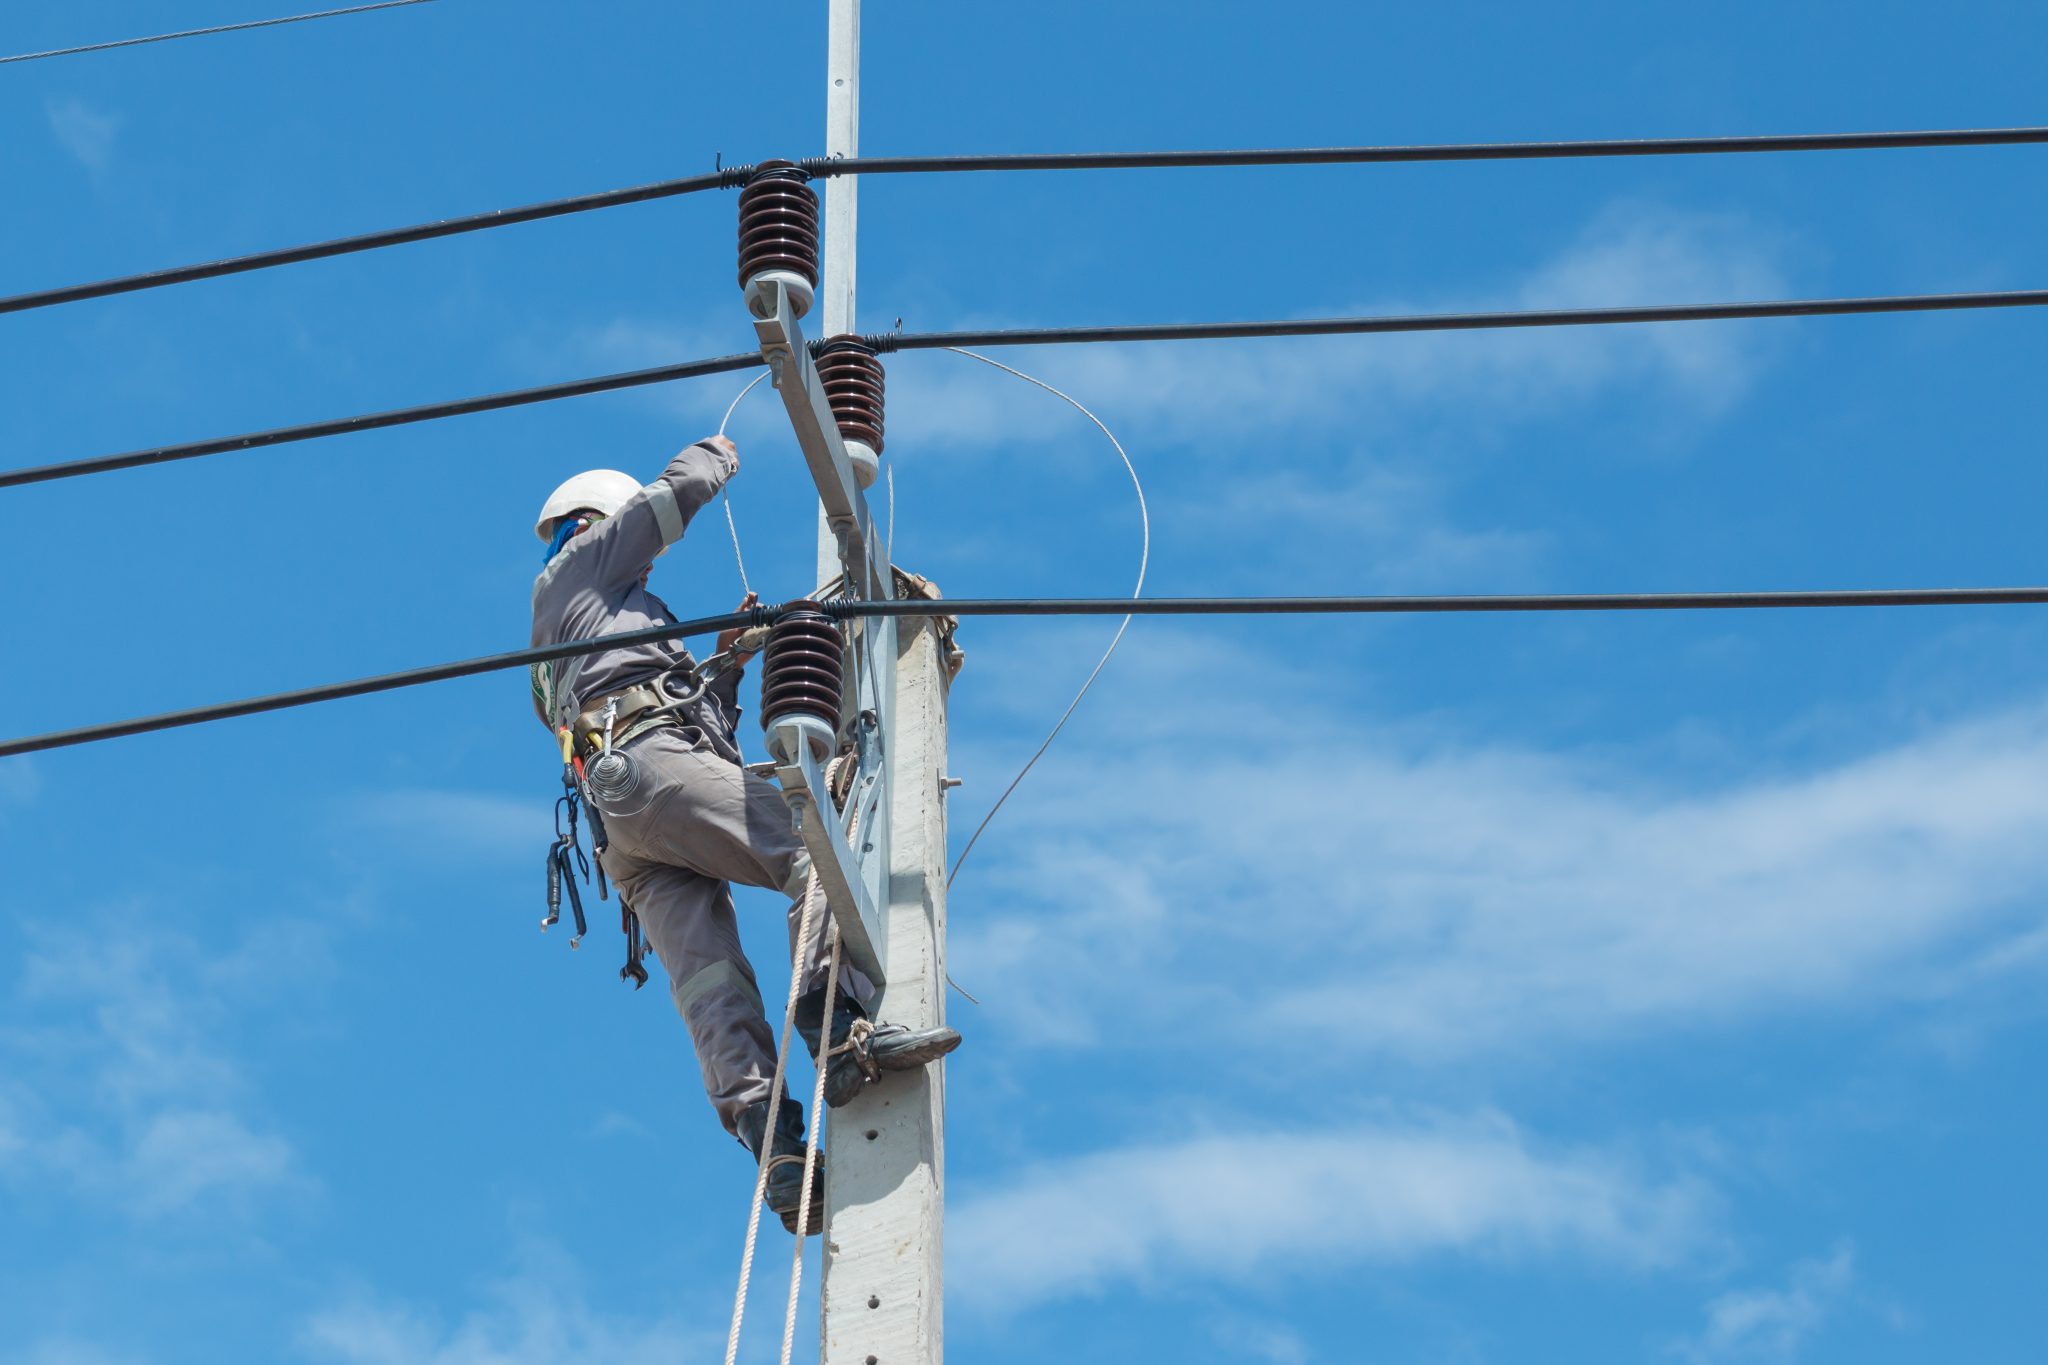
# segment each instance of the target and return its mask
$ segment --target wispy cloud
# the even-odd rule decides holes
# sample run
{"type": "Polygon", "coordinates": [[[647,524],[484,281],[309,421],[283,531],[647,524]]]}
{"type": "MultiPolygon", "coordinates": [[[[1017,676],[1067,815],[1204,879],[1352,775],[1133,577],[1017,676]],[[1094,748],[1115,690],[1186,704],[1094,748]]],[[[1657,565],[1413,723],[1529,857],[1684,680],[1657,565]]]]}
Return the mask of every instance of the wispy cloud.
{"type": "Polygon", "coordinates": [[[1651,1181],[1606,1153],[1540,1151],[1503,1119],[1324,1126],[1313,1132],[1266,1130],[1207,1135],[1179,1142],[1126,1147],[1030,1168],[1002,1187],[968,1193],[948,1226],[948,1284],[973,1306],[1014,1311],[1051,1298],[1097,1295],[1126,1284],[1240,1279],[1276,1270],[1325,1274],[1362,1263],[1398,1263],[1447,1254],[1498,1260],[1565,1254],[1636,1268],[1662,1267],[1694,1250],[1711,1231],[1712,1199],[1686,1180],[1651,1181]]]}
{"type": "Polygon", "coordinates": [[[418,1305],[359,1290],[309,1317],[298,1332],[298,1347],[305,1356],[342,1365],[668,1365],[677,1360],[712,1359],[723,1344],[723,1325],[703,1316],[692,1320],[611,1316],[590,1305],[577,1267],[556,1248],[530,1243],[521,1250],[521,1269],[483,1285],[482,1302],[451,1317],[418,1305]]]}
{"type": "Polygon", "coordinates": [[[286,1137],[267,1130],[225,1035],[234,1007],[261,998],[283,969],[302,983],[324,961],[325,941],[311,928],[274,923],[222,953],[157,927],[140,911],[99,917],[93,924],[32,930],[19,984],[0,1013],[0,1179],[56,1180],[127,1215],[152,1218],[201,1212],[248,1212],[267,1196],[309,1184],[286,1137]]]}
{"type": "MultiPolygon", "coordinates": [[[[1214,447],[1219,458],[1233,458],[1232,439],[1263,432],[1342,427],[1373,441],[1417,426],[1491,429],[1644,386],[1700,412],[1716,412],[1743,394],[1758,372],[1763,333],[1741,326],[1540,329],[1236,342],[1073,346],[1011,353],[1014,363],[1055,383],[1149,436],[1214,447]]],[[[1364,314],[1567,307],[1754,297],[1776,292],[1784,284],[1773,234],[1738,216],[1690,213],[1644,204],[1618,204],[1598,214],[1574,243],[1523,277],[1480,292],[1445,298],[1362,300],[1322,311],[1364,314]]],[[[890,430],[907,441],[954,449],[1049,437],[1067,430],[1068,415],[1057,403],[957,357],[919,353],[892,358],[890,430]]]]}
{"type": "Polygon", "coordinates": [[[346,802],[340,813],[349,822],[377,830],[382,838],[415,840],[439,850],[488,855],[509,855],[545,841],[552,828],[549,801],[521,799],[483,792],[414,788],[381,791],[346,802]]]}
{"type": "Polygon", "coordinates": [[[1707,1324],[1698,1338],[1679,1344],[1679,1355],[1700,1363],[1738,1361],[1790,1362],[1798,1358],[1804,1345],[1840,1307],[1855,1281],[1854,1248],[1846,1243],[1837,1246],[1826,1259],[1808,1259],[1793,1265],[1784,1288],[1737,1290],[1718,1296],[1706,1308],[1707,1324]]]}
{"type": "Polygon", "coordinates": [[[75,97],[52,97],[45,101],[46,119],[54,137],[65,150],[89,170],[96,172],[104,170],[111,163],[116,139],[123,121],[120,115],[94,106],[75,97]]]}
{"type": "MultiPolygon", "coordinates": [[[[1132,685],[1125,711],[1088,722],[1121,741],[1115,752],[1070,747],[1004,817],[1010,822],[977,872],[979,898],[1004,912],[961,923],[953,960],[964,981],[1031,981],[1030,1013],[1058,1015],[1062,1040],[1084,1043],[1115,1019],[1129,1038],[1179,1037],[1148,1025],[1188,1015],[1321,1038],[1340,1048],[1422,1061],[1745,1020],[1779,1010],[1924,1000],[1945,968],[1993,957],[2034,967],[2048,896],[2048,706],[2025,707],[1894,740],[1844,762],[1701,790],[1622,761],[1377,731],[1368,717],[1304,728],[1298,718],[1329,713],[1328,689],[1267,669],[1256,694],[1206,695],[1196,679],[1236,676],[1232,660],[1154,631],[1133,639],[1127,669],[1173,678],[1177,692],[1132,685]],[[1186,742],[1227,712],[1281,742],[1259,750],[1186,742]],[[1274,773],[1314,774],[1314,781],[1275,783],[1274,773]]],[[[991,989],[990,1012],[1002,1018],[1008,993],[991,989]]]]}
{"type": "Polygon", "coordinates": [[[75,1337],[47,1337],[0,1356],[0,1365],[137,1365],[141,1358],[124,1352],[117,1352],[75,1337]]]}

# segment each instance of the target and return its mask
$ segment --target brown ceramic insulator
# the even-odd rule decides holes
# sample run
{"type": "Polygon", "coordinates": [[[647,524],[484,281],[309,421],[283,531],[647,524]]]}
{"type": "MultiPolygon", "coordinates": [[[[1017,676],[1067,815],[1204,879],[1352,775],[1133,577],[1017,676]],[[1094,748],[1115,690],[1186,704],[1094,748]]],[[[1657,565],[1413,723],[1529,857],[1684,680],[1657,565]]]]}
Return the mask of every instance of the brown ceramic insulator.
{"type": "Polygon", "coordinates": [[[839,429],[844,439],[864,441],[878,456],[883,451],[884,402],[884,370],[873,349],[853,335],[842,335],[825,341],[815,358],[815,365],[839,429]]]}
{"type": "Polygon", "coordinates": [[[806,172],[788,161],[762,161],[739,197],[739,282],[743,289],[749,280],[766,271],[780,269],[800,274],[815,287],[819,279],[819,205],[806,172]]]}
{"type": "Polygon", "coordinates": [[[772,624],[764,653],[762,692],[762,723],[765,731],[779,718],[792,714],[810,714],[836,730],[839,723],[842,688],[844,643],[837,624],[820,610],[815,602],[800,601],[789,604],[772,624]]]}

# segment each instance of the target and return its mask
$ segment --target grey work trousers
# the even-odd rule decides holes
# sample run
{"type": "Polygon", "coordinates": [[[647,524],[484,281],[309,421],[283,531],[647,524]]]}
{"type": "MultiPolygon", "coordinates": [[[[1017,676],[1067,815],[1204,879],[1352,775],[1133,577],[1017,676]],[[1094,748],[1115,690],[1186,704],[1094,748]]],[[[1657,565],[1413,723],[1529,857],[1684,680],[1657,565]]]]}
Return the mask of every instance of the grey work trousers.
{"type": "MultiPolygon", "coordinates": [[[[609,843],[602,865],[642,925],[647,941],[670,978],[672,997],[691,1035],[708,1096],[729,1133],[740,1111],[770,1096],[778,1038],[767,1022],[755,974],[741,947],[729,883],[781,890],[792,897],[788,925],[793,963],[809,860],[780,789],[717,753],[699,729],[691,726],[663,726],[622,746],[636,768],[637,784],[624,798],[598,803],[609,843]]],[[[823,985],[828,961],[825,949],[827,910],[821,901],[804,955],[801,991],[823,985]]],[[[873,985],[857,970],[842,966],[840,988],[865,1004],[873,985]]]]}

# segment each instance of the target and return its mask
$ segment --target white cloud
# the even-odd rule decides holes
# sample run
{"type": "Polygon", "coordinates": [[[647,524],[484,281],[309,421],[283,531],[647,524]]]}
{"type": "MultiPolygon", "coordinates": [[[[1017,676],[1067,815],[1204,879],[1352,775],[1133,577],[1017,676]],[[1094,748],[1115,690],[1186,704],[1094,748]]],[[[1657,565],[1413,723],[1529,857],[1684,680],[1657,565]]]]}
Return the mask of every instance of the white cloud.
{"type": "Polygon", "coordinates": [[[46,118],[53,134],[61,146],[89,170],[97,172],[105,169],[111,161],[115,141],[123,120],[118,114],[95,107],[75,97],[53,97],[45,101],[46,118]]]}
{"type": "Polygon", "coordinates": [[[1208,1135],[1173,1143],[1127,1147],[1030,1168],[1002,1187],[967,1194],[949,1222],[947,1282],[968,1304],[1010,1312],[1052,1298],[1099,1294],[1121,1285],[1159,1280],[1236,1280],[1274,1270],[1328,1272],[1362,1263],[1400,1263],[1447,1253],[1499,1260],[1572,1253],[1629,1268],[1664,1267],[1696,1248],[1707,1234],[1711,1216],[1707,1195],[1684,1181],[1649,1183],[1617,1158],[1597,1153],[1536,1151],[1505,1121],[1490,1118],[1469,1122],[1331,1125],[1311,1132],[1263,1131],[1208,1135]]]}
{"type": "Polygon", "coordinates": [[[437,789],[393,789],[350,801],[343,814],[353,822],[377,830],[382,837],[415,840],[441,851],[510,856],[546,842],[552,835],[551,801],[514,798],[487,793],[437,789]]]}
{"type": "Polygon", "coordinates": [[[1462,526],[1448,506],[1441,478],[1369,462],[1336,475],[1269,467],[1235,475],[1230,498],[1180,498],[1154,507],[1155,524],[1170,525],[1175,541],[1203,545],[1232,565],[1231,581],[1247,591],[1306,592],[1318,585],[1345,592],[1446,590],[1488,579],[1528,581],[1536,572],[1551,541],[1545,534],[1499,526],[1479,528],[1462,526]]]}
{"type": "Polygon", "coordinates": [[[1785,1288],[1740,1290],[1721,1295],[1706,1305],[1707,1323],[1701,1336],[1680,1346],[1680,1352],[1696,1362],[1741,1361],[1789,1362],[1797,1358],[1804,1344],[1839,1306],[1855,1279],[1853,1247],[1843,1243],[1826,1258],[1801,1261],[1792,1268],[1785,1288]]]}
{"type": "Polygon", "coordinates": [[[1128,642],[1120,712],[1100,713],[1019,794],[964,886],[988,912],[958,919],[952,962],[964,983],[986,987],[992,1015],[1008,1018],[1012,998],[1041,1041],[1089,1042],[1115,1019],[1124,1038],[1207,1040],[1206,1027],[1269,1027],[1345,1049],[1422,1061],[1739,1020],[1796,1007],[1847,1007],[1925,999],[1947,969],[1986,958],[2034,969],[2048,891],[2048,706],[2026,707],[1902,739],[1815,771],[1692,791],[1616,761],[1394,733],[1278,667],[1263,668],[1256,693],[1203,681],[1241,676],[1238,662],[1152,628],[1128,642]],[[1259,747],[1196,741],[1222,716],[1263,738],[1259,747]],[[1087,733],[1117,736],[1116,747],[1090,750],[1087,733]]]}
{"type": "Polygon", "coordinates": [[[1315,1355],[1299,1333],[1282,1323],[1231,1319],[1211,1327],[1211,1337],[1219,1344],[1250,1357],[1277,1365],[1306,1365],[1315,1355]]]}
{"type": "Polygon", "coordinates": [[[93,1343],[72,1337],[49,1337],[30,1344],[17,1354],[0,1355],[0,1365],[133,1365],[141,1358],[125,1353],[118,1353],[93,1343]]]}
{"type": "MultiPolygon", "coordinates": [[[[1341,427],[1374,439],[1418,423],[1491,428],[1646,385],[1699,411],[1714,412],[1740,396],[1755,377],[1760,334],[1752,326],[1718,325],[1556,328],[1230,342],[1071,346],[1004,353],[1004,358],[1094,406],[1113,428],[1206,445],[1219,459],[1235,459],[1237,438],[1266,431],[1341,427]]],[[[1621,203],[1596,216],[1576,242],[1522,278],[1483,294],[1420,301],[1380,299],[1324,311],[1362,314],[1479,311],[1745,298],[1774,294],[1782,288],[1775,241],[1744,219],[1621,203]]],[[[1068,434],[1076,421],[1057,401],[956,356],[908,353],[890,358],[890,432],[905,442],[948,449],[1068,434]]]]}
{"type": "Polygon", "coordinates": [[[210,1197],[253,1189],[269,1189],[287,1182],[295,1176],[295,1150],[281,1137],[252,1131],[242,1118],[231,1112],[176,1110],[152,1114],[137,1130],[122,1183],[139,1193],[139,1212],[158,1215],[191,1206],[210,1197]]]}
{"type": "Polygon", "coordinates": [[[72,1190],[140,1219],[217,1212],[246,1214],[265,1198],[309,1185],[288,1139],[264,1128],[239,1064],[224,1040],[235,1005],[257,1000],[286,974],[301,987],[324,961],[325,939],[307,927],[276,923],[221,951],[156,927],[139,911],[56,929],[32,929],[19,987],[5,998],[0,1018],[0,1179],[61,1181],[72,1190]]]}
{"type": "Polygon", "coordinates": [[[482,1303],[449,1320],[426,1308],[360,1292],[307,1318],[297,1335],[300,1352],[313,1359],[347,1365],[671,1365],[672,1361],[713,1359],[724,1343],[723,1320],[712,1326],[710,1318],[626,1318],[606,1315],[589,1305],[575,1267],[555,1249],[528,1245],[523,1258],[536,1263],[486,1285],[482,1303]]]}
{"type": "Polygon", "coordinates": [[[644,1122],[617,1110],[606,1110],[585,1131],[585,1137],[595,1140],[622,1137],[649,1140],[656,1138],[653,1132],[644,1122]]]}

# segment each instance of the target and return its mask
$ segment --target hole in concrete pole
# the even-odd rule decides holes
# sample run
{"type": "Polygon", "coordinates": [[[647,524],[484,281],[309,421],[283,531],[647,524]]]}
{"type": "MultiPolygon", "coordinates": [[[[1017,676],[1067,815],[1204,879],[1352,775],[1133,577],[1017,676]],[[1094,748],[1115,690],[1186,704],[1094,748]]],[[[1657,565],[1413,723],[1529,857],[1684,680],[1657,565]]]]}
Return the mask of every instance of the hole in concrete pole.
{"type": "Polygon", "coordinates": [[[879,1133],[877,1129],[870,1129],[865,1131],[864,1136],[866,1140],[873,1141],[878,1139],[879,1133]]]}
{"type": "Polygon", "coordinates": [[[877,1309],[880,1305],[880,1300],[878,1296],[871,1295],[867,1301],[867,1306],[871,1309],[877,1309]]]}
{"type": "Polygon", "coordinates": [[[874,1355],[867,1355],[865,1359],[864,1365],[879,1365],[878,1357],[874,1355]]]}

